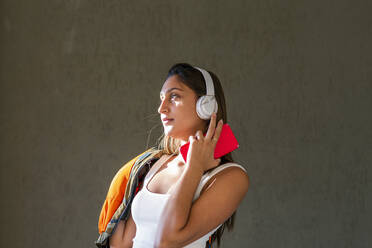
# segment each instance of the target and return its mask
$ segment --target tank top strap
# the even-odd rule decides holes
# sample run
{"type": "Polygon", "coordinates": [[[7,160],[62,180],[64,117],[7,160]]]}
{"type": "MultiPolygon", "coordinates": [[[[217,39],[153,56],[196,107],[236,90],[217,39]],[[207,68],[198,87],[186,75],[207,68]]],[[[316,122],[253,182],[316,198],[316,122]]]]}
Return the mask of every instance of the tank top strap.
{"type": "Polygon", "coordinates": [[[194,195],[193,201],[195,201],[199,196],[204,186],[209,180],[212,177],[221,171],[229,167],[234,167],[232,166],[239,167],[246,172],[246,169],[242,166],[236,163],[229,162],[221,165],[208,172],[203,175],[199,184],[194,195]]]}

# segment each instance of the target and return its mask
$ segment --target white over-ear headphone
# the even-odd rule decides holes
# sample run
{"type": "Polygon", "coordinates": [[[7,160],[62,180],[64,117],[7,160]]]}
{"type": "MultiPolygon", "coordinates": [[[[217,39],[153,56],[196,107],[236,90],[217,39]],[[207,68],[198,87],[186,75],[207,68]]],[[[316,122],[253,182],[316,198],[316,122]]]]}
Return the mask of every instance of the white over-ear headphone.
{"type": "Polygon", "coordinates": [[[198,115],[201,119],[207,120],[211,118],[212,113],[215,112],[217,113],[218,107],[214,92],[214,86],[213,81],[208,71],[205,70],[197,67],[193,67],[199,70],[202,74],[205,82],[206,84],[206,95],[200,97],[197,102],[196,105],[196,111],[198,115]]]}

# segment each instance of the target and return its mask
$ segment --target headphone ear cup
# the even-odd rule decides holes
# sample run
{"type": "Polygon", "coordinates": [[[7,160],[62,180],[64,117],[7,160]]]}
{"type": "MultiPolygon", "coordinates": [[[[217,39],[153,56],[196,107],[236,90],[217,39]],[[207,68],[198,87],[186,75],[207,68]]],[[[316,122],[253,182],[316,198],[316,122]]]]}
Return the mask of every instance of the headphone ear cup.
{"type": "Polygon", "coordinates": [[[196,111],[198,115],[201,119],[207,120],[210,119],[213,112],[217,112],[218,110],[218,105],[216,100],[214,96],[201,96],[198,100],[196,104],[196,111]]]}
{"type": "Polygon", "coordinates": [[[197,100],[196,107],[196,111],[198,115],[201,119],[205,119],[206,118],[204,113],[203,112],[201,105],[201,104],[203,100],[203,98],[202,100],[203,96],[201,97],[197,100]]]}

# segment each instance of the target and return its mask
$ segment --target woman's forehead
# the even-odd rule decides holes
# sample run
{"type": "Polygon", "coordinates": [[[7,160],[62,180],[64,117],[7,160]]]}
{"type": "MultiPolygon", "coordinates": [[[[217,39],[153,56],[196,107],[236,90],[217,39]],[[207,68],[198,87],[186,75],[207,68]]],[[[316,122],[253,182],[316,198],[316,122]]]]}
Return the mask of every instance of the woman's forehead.
{"type": "Polygon", "coordinates": [[[172,90],[177,89],[181,91],[188,91],[188,87],[183,83],[175,76],[171,76],[165,81],[160,92],[160,96],[161,95],[165,94],[172,90]]]}

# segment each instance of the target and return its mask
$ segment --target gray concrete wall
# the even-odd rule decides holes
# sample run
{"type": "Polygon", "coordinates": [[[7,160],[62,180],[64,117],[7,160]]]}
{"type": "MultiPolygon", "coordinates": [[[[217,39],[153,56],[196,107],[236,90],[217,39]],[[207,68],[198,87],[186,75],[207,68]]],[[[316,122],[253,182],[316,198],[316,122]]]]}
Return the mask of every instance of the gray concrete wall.
{"type": "Polygon", "coordinates": [[[238,210],[235,230],[223,237],[222,247],[305,247],[371,247],[371,222],[372,98],[371,1],[186,1],[119,1],[77,0],[23,1],[1,0],[0,47],[1,51],[0,180],[1,189],[0,247],[77,247],[93,247],[97,234],[97,221],[100,209],[111,179],[121,165],[154,143],[162,130],[157,112],[159,92],[168,68],[175,62],[187,62],[213,71],[220,77],[227,99],[229,121],[241,145],[234,157],[247,168],[251,181],[249,192],[238,210]]]}

